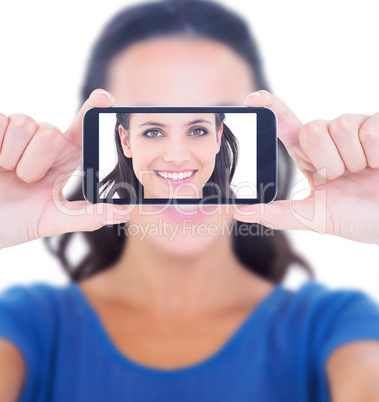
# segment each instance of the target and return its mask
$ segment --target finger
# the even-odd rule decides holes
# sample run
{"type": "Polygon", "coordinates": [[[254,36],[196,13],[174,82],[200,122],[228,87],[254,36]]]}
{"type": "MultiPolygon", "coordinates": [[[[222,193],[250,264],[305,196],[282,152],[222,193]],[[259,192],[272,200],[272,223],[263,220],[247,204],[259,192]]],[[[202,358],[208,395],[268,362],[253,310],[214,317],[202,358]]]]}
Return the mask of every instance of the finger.
{"type": "Polygon", "coordinates": [[[53,231],[52,235],[56,235],[69,232],[88,231],[94,231],[106,225],[120,224],[126,222],[130,219],[129,206],[108,204],[106,203],[92,204],[86,201],[69,201],[65,200],[56,205],[52,204],[52,208],[48,212],[45,224],[49,225],[49,222],[54,222],[52,229],[40,229],[45,233],[50,233],[53,231]]]}
{"type": "Polygon", "coordinates": [[[9,123],[9,118],[3,114],[0,113],[0,151],[1,153],[2,142],[3,144],[3,139],[9,123]]]}
{"type": "Polygon", "coordinates": [[[15,170],[18,162],[31,139],[38,128],[38,124],[29,116],[21,114],[13,114],[9,116],[9,122],[4,137],[0,153],[0,165],[3,169],[11,171],[15,170]]]}
{"type": "Polygon", "coordinates": [[[87,110],[91,108],[96,107],[104,108],[113,106],[115,102],[113,96],[108,92],[102,89],[97,89],[93,91],[89,97],[84,103],[70,126],[64,134],[67,140],[79,147],[81,150],[82,146],[82,121],[83,117],[87,110]]]}
{"type": "Polygon", "coordinates": [[[245,105],[251,107],[267,107],[273,110],[276,115],[278,123],[278,136],[289,152],[292,147],[299,147],[299,143],[298,134],[302,124],[300,120],[288,106],[279,98],[264,90],[260,90],[249,95],[245,100],[245,105]]]}
{"type": "Polygon", "coordinates": [[[342,175],[345,171],[345,166],[336,146],[329,133],[328,126],[331,121],[317,120],[308,123],[303,126],[299,133],[299,137],[300,143],[305,153],[315,168],[315,171],[319,171],[321,175],[329,180],[333,180],[342,175]]]}
{"type": "Polygon", "coordinates": [[[369,167],[375,169],[379,168],[379,113],[376,113],[364,122],[359,131],[359,138],[364,150],[369,167]]]}
{"type": "Polygon", "coordinates": [[[360,126],[370,117],[368,115],[358,114],[346,114],[338,117],[329,124],[329,132],[347,169],[353,173],[364,169],[367,165],[366,157],[361,143],[358,134],[360,126]]]}
{"type": "MultiPolygon", "coordinates": [[[[299,221],[294,214],[291,213],[290,202],[287,200],[281,200],[279,201],[275,201],[269,204],[259,204],[239,206],[234,213],[234,219],[248,223],[258,223],[275,230],[309,230],[309,228],[299,221]]],[[[308,202],[303,203],[305,204],[299,204],[303,214],[307,214],[308,202]]],[[[299,209],[298,204],[296,209],[299,209]]]]}
{"type": "Polygon", "coordinates": [[[62,132],[56,127],[47,123],[40,123],[39,127],[24,152],[17,166],[17,175],[24,181],[29,183],[38,181],[44,176],[56,160],[61,150],[64,143],[64,138],[62,132]]]}
{"type": "Polygon", "coordinates": [[[316,231],[320,233],[326,233],[327,229],[326,216],[326,191],[318,191],[315,197],[307,198],[303,200],[283,200],[275,201],[269,204],[259,204],[238,206],[234,214],[234,219],[244,222],[251,223],[258,223],[275,230],[309,230],[316,231]]]}

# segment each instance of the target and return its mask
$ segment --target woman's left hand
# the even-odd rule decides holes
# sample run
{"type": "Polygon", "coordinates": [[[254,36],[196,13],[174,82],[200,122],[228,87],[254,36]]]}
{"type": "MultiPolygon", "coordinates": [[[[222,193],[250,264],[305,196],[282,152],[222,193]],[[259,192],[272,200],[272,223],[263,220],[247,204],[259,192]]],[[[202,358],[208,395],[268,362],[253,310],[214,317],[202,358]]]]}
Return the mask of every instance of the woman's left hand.
{"type": "Polygon", "coordinates": [[[309,230],[336,235],[360,242],[379,244],[379,112],[373,115],[351,114],[342,115],[333,120],[316,120],[303,125],[299,119],[282,100],[266,91],[262,90],[248,96],[244,104],[249,107],[269,107],[276,113],[278,124],[278,136],[299,169],[307,177],[311,190],[309,196],[302,200],[279,200],[268,204],[238,205],[233,218],[243,222],[256,222],[274,229],[285,230],[309,230]]]}

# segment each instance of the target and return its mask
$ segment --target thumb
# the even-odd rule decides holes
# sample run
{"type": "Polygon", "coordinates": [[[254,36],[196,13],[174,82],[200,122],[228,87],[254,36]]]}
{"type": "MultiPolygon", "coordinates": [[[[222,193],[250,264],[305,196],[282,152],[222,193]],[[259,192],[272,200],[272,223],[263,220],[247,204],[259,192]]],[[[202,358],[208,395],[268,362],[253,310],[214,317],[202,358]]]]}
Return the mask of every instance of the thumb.
{"type": "Polygon", "coordinates": [[[84,114],[91,108],[96,107],[104,108],[113,106],[115,103],[113,96],[108,92],[102,89],[96,89],[90,94],[89,98],[85,101],[74,119],[72,123],[66,131],[64,135],[70,142],[76,145],[80,148],[82,148],[82,122],[84,114]]]}
{"type": "Polygon", "coordinates": [[[85,200],[81,201],[74,201],[60,200],[59,202],[52,206],[55,211],[53,212],[54,216],[47,219],[50,222],[54,222],[54,235],[71,232],[88,231],[94,231],[106,225],[120,224],[128,221],[130,217],[130,205],[117,205],[106,203],[91,204],[85,200]]]}
{"type": "Polygon", "coordinates": [[[244,222],[251,223],[258,223],[275,230],[312,230],[321,233],[326,233],[326,207],[321,199],[317,199],[317,197],[310,197],[303,200],[280,200],[267,204],[241,205],[235,209],[234,215],[234,219],[244,222]]]}
{"type": "Polygon", "coordinates": [[[245,106],[252,107],[267,107],[272,109],[276,113],[278,124],[278,137],[284,144],[289,152],[291,148],[300,146],[298,135],[303,123],[300,120],[284,101],[278,97],[265,90],[260,90],[249,95],[244,102],[245,106]]]}

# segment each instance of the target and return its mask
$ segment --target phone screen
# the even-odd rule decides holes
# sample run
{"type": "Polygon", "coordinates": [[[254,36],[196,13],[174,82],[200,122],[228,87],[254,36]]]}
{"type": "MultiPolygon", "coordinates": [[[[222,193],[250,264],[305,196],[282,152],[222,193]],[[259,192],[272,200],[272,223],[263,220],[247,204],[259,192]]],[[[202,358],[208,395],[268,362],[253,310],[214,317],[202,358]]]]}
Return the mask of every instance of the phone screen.
{"type": "Polygon", "coordinates": [[[142,203],[163,204],[173,199],[179,203],[231,203],[232,201],[244,203],[270,202],[276,195],[277,144],[275,114],[268,108],[226,107],[114,107],[105,109],[95,108],[88,110],[83,121],[83,147],[84,169],[86,173],[83,183],[85,198],[92,202],[110,202],[136,204],[142,203]]]}
{"type": "Polygon", "coordinates": [[[140,190],[142,198],[203,198],[211,195],[224,197],[257,198],[257,165],[256,161],[257,135],[256,113],[243,114],[229,113],[133,113],[127,114],[99,113],[99,177],[101,184],[99,191],[99,198],[135,198],[140,190]],[[110,180],[102,180],[108,176],[110,180]]]}

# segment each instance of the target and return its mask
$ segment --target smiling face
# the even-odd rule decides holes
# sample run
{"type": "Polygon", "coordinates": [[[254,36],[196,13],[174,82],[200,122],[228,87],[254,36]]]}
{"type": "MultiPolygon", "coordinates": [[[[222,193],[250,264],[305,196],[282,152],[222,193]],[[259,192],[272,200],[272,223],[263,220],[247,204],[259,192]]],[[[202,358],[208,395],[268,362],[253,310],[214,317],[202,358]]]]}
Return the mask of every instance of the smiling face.
{"type": "Polygon", "coordinates": [[[197,113],[185,114],[178,113],[162,114],[157,113],[153,114],[134,113],[130,117],[127,131],[120,124],[119,129],[120,138],[125,157],[132,158],[134,173],[144,188],[144,198],[203,198],[203,187],[208,181],[214,170],[216,156],[220,149],[223,124],[217,130],[215,114],[201,114],[197,113]]]}
{"type": "MultiPolygon", "coordinates": [[[[242,106],[247,95],[255,90],[254,78],[248,63],[230,47],[219,42],[204,38],[191,38],[179,35],[161,37],[140,42],[128,47],[114,58],[108,70],[106,89],[110,91],[115,99],[115,106],[242,106]]],[[[156,247],[173,256],[193,256],[202,252],[213,244],[224,226],[225,221],[230,225],[233,221],[233,207],[226,205],[216,206],[180,205],[180,212],[173,206],[140,205],[135,208],[131,208],[129,224],[152,229],[159,226],[162,221],[170,226],[172,230],[153,232],[158,234],[154,235],[149,231],[143,240],[149,242],[148,247],[156,247]],[[192,231],[196,224],[199,230],[201,224],[214,229],[210,234],[198,234],[196,230],[192,231]]],[[[157,136],[151,130],[166,133],[166,138],[140,138],[139,141],[156,144],[173,140],[173,148],[169,147],[167,155],[155,153],[147,159],[136,158],[144,162],[141,168],[180,170],[182,166],[186,169],[209,168],[204,178],[210,173],[209,152],[207,152],[206,160],[199,155],[196,160],[194,152],[190,157],[186,150],[191,142],[209,141],[204,138],[191,138],[183,135],[189,131],[183,129],[184,121],[174,120],[170,122],[170,130],[160,127],[144,127],[143,132],[150,129],[150,136],[157,136]],[[169,151],[178,150],[180,159],[174,159],[174,154],[169,151]]],[[[154,189],[159,195],[167,189],[157,177],[151,176],[151,183],[156,182],[154,189]]],[[[213,131],[212,146],[216,152],[216,135],[213,131]]],[[[138,122],[134,123],[132,118],[133,127],[138,127],[138,122]]],[[[131,138],[137,133],[132,129],[131,138]]],[[[132,143],[129,151],[134,152],[132,143]]]]}

